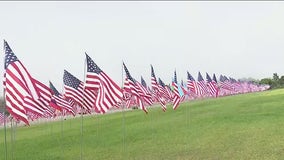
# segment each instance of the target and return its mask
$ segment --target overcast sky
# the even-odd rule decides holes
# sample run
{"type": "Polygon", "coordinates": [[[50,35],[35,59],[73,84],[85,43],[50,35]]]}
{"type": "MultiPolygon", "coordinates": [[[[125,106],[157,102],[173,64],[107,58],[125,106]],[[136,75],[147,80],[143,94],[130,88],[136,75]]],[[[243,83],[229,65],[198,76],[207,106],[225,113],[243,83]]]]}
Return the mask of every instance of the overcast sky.
{"type": "MultiPolygon", "coordinates": [[[[243,1],[237,2],[145,2],[98,2],[94,1],[84,2],[45,2],[0,2],[0,39],[5,39],[19,59],[26,67],[33,77],[47,84],[49,80],[61,91],[63,87],[63,70],[65,69],[83,81],[84,77],[85,51],[94,60],[96,64],[120,85],[122,81],[122,61],[124,61],[133,77],[139,81],[142,75],[149,86],[150,80],[150,63],[154,67],[156,76],[161,78],[165,83],[170,83],[176,68],[178,81],[187,79],[186,71],[189,71],[196,79],[199,70],[204,78],[207,71],[210,75],[216,72],[217,78],[221,74],[238,79],[248,77],[259,79],[269,77],[275,72],[284,76],[284,2],[247,2],[243,1]]],[[[1,68],[2,76],[5,69],[1,68]]],[[[4,66],[3,61],[0,63],[4,66]]]]}

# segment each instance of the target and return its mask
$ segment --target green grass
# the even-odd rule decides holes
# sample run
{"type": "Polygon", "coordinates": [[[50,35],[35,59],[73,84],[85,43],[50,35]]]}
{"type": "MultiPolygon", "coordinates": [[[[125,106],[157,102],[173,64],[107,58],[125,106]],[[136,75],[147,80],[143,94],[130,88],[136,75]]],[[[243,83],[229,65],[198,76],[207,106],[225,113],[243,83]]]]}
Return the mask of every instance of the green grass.
{"type": "MultiPolygon", "coordinates": [[[[140,110],[134,110],[123,113],[117,113],[99,116],[89,116],[83,118],[83,141],[81,142],[81,118],[77,118],[63,121],[38,124],[27,127],[17,127],[13,132],[14,140],[11,142],[11,130],[7,129],[8,153],[8,159],[47,160],[76,160],[80,159],[81,153],[81,145],[83,150],[82,156],[84,160],[114,160],[118,159],[149,160],[190,160],[188,159],[201,160],[207,159],[216,160],[223,160],[234,159],[238,160],[265,159],[270,160],[277,159],[284,159],[284,89],[277,90],[212,99],[194,101],[181,104],[179,108],[175,111],[169,106],[167,112],[162,112],[160,107],[149,109],[149,114],[147,115],[140,110]]],[[[0,159],[5,159],[4,134],[3,128],[0,132],[0,159]]]]}

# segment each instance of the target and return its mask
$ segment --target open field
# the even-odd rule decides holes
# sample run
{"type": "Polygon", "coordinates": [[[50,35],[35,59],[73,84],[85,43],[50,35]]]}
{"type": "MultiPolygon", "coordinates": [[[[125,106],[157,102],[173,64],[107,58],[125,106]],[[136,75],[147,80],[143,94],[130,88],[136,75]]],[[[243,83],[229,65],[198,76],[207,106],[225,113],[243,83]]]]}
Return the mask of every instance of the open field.
{"type": "MultiPolygon", "coordinates": [[[[153,160],[157,159],[170,160],[186,160],[191,159],[198,160],[202,159],[223,160],[234,159],[238,160],[243,159],[265,159],[269,160],[278,159],[284,159],[284,89],[277,90],[213,99],[201,100],[183,103],[175,112],[169,105],[167,112],[162,112],[161,108],[157,107],[149,109],[149,113],[147,116],[142,110],[134,110],[98,116],[88,116],[83,118],[83,136],[81,136],[81,118],[70,119],[62,121],[38,124],[34,124],[29,127],[18,127],[11,132],[11,128],[7,129],[8,153],[8,159],[35,160],[77,160],[81,158],[81,147],[82,149],[82,159],[87,160],[100,160],[131,159],[140,160],[144,159],[153,160]]],[[[0,159],[5,159],[4,134],[4,129],[0,129],[0,159]]]]}

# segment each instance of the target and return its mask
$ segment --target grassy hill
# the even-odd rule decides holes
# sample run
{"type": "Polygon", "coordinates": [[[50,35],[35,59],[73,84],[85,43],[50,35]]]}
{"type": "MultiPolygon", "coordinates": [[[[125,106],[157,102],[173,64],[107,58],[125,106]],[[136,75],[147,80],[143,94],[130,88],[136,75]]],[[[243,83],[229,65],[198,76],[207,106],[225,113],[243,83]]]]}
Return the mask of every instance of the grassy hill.
{"type": "MultiPolygon", "coordinates": [[[[45,123],[29,126],[31,127],[18,127],[11,132],[11,128],[7,130],[8,152],[8,159],[47,160],[63,160],[77,160],[81,158],[81,148],[82,150],[82,159],[87,160],[103,159],[116,160],[132,159],[135,160],[161,160],[182,160],[195,159],[193,160],[208,159],[234,159],[238,160],[243,159],[265,159],[269,160],[278,159],[284,159],[284,89],[226,97],[214,99],[201,100],[183,103],[175,112],[169,105],[167,112],[162,112],[160,107],[150,108],[148,116],[142,110],[134,110],[122,113],[118,113],[96,116],[83,117],[83,136],[81,136],[81,118],[77,118],[63,121],[45,123]]],[[[0,159],[5,159],[4,134],[3,128],[0,132],[0,159]]]]}

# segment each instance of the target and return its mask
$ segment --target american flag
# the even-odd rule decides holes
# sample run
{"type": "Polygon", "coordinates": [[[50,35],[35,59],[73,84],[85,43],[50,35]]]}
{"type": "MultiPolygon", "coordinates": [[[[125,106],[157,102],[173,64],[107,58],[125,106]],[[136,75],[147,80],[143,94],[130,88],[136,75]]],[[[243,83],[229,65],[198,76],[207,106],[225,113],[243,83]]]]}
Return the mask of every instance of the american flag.
{"type": "Polygon", "coordinates": [[[158,85],[154,71],[152,64],[151,67],[151,82],[152,88],[153,90],[157,89],[158,91],[158,85]]]}
{"type": "Polygon", "coordinates": [[[50,88],[35,79],[33,79],[39,93],[39,99],[34,99],[30,96],[26,96],[24,99],[24,105],[27,112],[31,112],[34,114],[38,115],[38,117],[43,117],[41,116],[49,117],[53,115],[54,113],[54,111],[50,108],[49,104],[51,100],[51,92],[50,88]]]}
{"type": "Polygon", "coordinates": [[[131,92],[130,86],[129,83],[129,79],[128,81],[127,76],[124,81],[123,90],[122,88],[123,92],[123,100],[127,101],[128,100],[130,99],[132,95],[131,92]]]}
{"type": "Polygon", "coordinates": [[[181,82],[180,88],[181,87],[183,94],[186,95],[188,94],[188,92],[185,85],[183,79],[181,82]]]}
{"type": "Polygon", "coordinates": [[[181,91],[179,91],[183,93],[179,95],[183,95],[181,97],[181,101],[184,101],[186,97],[188,94],[188,92],[185,85],[184,84],[183,80],[182,79],[180,87],[181,91]]]}
{"type": "Polygon", "coordinates": [[[235,79],[230,77],[231,84],[233,85],[233,90],[234,88],[235,93],[242,93],[242,87],[240,83],[240,82],[235,79]]]}
{"type": "Polygon", "coordinates": [[[158,88],[159,86],[159,92],[162,94],[160,95],[166,99],[166,101],[170,101],[171,103],[172,99],[172,92],[170,88],[168,87],[170,86],[165,85],[165,84],[159,77],[159,83],[158,88]]]}
{"type": "Polygon", "coordinates": [[[45,111],[46,114],[51,116],[52,115],[54,114],[52,109],[51,109],[49,105],[51,100],[52,94],[52,90],[47,86],[39,81],[35,79],[33,79],[38,90],[39,94],[39,98],[40,99],[34,100],[38,102],[45,111]]]}
{"type": "Polygon", "coordinates": [[[219,90],[217,84],[214,80],[213,81],[207,72],[206,74],[207,84],[209,92],[213,97],[217,97],[218,95],[219,90]]]}
{"type": "MultiPolygon", "coordinates": [[[[139,82],[136,81],[130,74],[127,68],[123,62],[124,70],[125,70],[128,82],[129,83],[124,83],[129,86],[124,86],[126,90],[127,91],[132,94],[136,98],[137,102],[137,103],[140,107],[140,109],[141,109],[146,113],[148,113],[148,111],[143,102],[144,99],[145,101],[145,98],[148,98],[146,94],[145,96],[143,90],[142,91],[139,85],[138,87],[139,83],[139,82]]],[[[142,86],[141,83],[140,85],[142,86]]]]}
{"type": "Polygon", "coordinates": [[[174,110],[178,107],[181,100],[181,95],[179,93],[177,81],[176,70],[174,73],[174,78],[172,83],[173,89],[173,108],[174,110]]]}
{"type": "MultiPolygon", "coordinates": [[[[29,125],[26,108],[26,106],[30,106],[24,101],[28,99],[38,100],[40,97],[34,80],[31,76],[30,74],[24,66],[19,60],[13,52],[7,42],[4,40],[5,59],[5,63],[4,67],[5,71],[4,76],[4,82],[3,82],[5,90],[4,91],[7,109],[12,116],[16,119],[20,120],[29,125]]],[[[33,108],[31,105],[31,110],[37,110],[37,108],[33,108]]]]}
{"type": "Polygon", "coordinates": [[[208,92],[208,90],[204,80],[200,72],[198,74],[198,80],[197,85],[198,87],[197,92],[199,96],[206,96],[208,92]]]}
{"type": "Polygon", "coordinates": [[[197,83],[193,77],[188,71],[187,73],[187,87],[190,93],[190,95],[194,97],[198,95],[197,89],[198,91],[197,83]]]}
{"type": "Polygon", "coordinates": [[[98,94],[96,98],[96,103],[95,101],[96,106],[100,107],[100,111],[103,113],[107,112],[111,107],[115,106],[122,101],[123,93],[122,89],[106,74],[100,69],[90,57],[86,54],[87,64],[87,72],[86,77],[85,88],[93,91],[98,92],[98,94]]]}
{"type": "Polygon", "coordinates": [[[144,99],[145,102],[149,105],[153,105],[153,103],[154,103],[152,99],[152,96],[151,92],[147,86],[146,82],[145,81],[141,75],[141,83],[137,83],[139,87],[143,92],[144,96],[145,95],[143,99],[144,99]]]}
{"type": "Polygon", "coordinates": [[[50,105],[52,105],[53,107],[63,111],[64,110],[68,111],[70,113],[74,116],[75,116],[75,112],[74,111],[71,103],[70,100],[65,99],[62,94],[60,94],[53,84],[50,81],[49,83],[50,87],[53,92],[51,103],[50,105]],[[57,105],[59,107],[56,107],[57,105]],[[55,104],[56,106],[54,106],[55,104]]]}
{"type": "Polygon", "coordinates": [[[63,107],[60,105],[59,105],[60,101],[59,100],[65,101],[64,100],[62,94],[60,97],[60,94],[51,82],[49,80],[49,85],[52,91],[52,97],[49,105],[53,108],[60,111],[61,112],[63,112],[63,107]],[[57,102],[58,101],[59,101],[59,103],[57,102]],[[58,97],[58,100],[57,99],[58,97]]]}
{"type": "Polygon", "coordinates": [[[212,79],[216,84],[218,84],[217,81],[217,79],[215,74],[214,72],[212,79]]]}
{"type": "Polygon", "coordinates": [[[130,90],[129,80],[126,78],[125,77],[123,88],[123,102],[124,102],[126,107],[128,108],[132,106],[130,106],[131,104],[131,102],[134,96],[131,94],[131,88],[130,90]]]}
{"type": "Polygon", "coordinates": [[[148,92],[148,89],[146,88],[148,88],[146,83],[143,77],[141,75],[141,83],[143,87],[147,89],[148,92]]]}
{"type": "Polygon", "coordinates": [[[64,96],[65,96],[68,98],[72,99],[80,106],[86,110],[89,111],[91,110],[93,105],[95,101],[95,93],[91,91],[85,90],[84,89],[84,83],[67,71],[65,69],[64,72],[63,79],[65,92],[64,96]]]}
{"type": "Polygon", "coordinates": [[[151,96],[151,99],[153,103],[157,102],[156,98],[154,94],[153,89],[150,88],[150,86],[148,86],[142,76],[141,77],[141,83],[144,88],[146,88],[146,89],[148,93],[146,93],[150,95],[148,96],[151,96]]]}
{"type": "Polygon", "coordinates": [[[233,86],[229,80],[226,76],[220,75],[220,87],[227,90],[232,91],[233,90],[233,86]]]}
{"type": "Polygon", "coordinates": [[[162,110],[165,112],[166,110],[166,104],[165,100],[161,94],[163,93],[161,91],[160,93],[159,84],[158,85],[157,81],[154,71],[152,64],[151,67],[151,82],[153,94],[154,98],[157,99],[157,100],[161,105],[162,110]]]}
{"type": "Polygon", "coordinates": [[[45,112],[46,114],[44,107],[45,109],[45,105],[39,100],[35,100],[30,96],[26,96],[26,98],[25,96],[23,100],[24,102],[24,107],[27,113],[28,112],[33,112],[31,113],[36,114],[40,117],[45,115],[45,112]]]}
{"type": "Polygon", "coordinates": [[[220,83],[219,81],[220,88],[220,92],[222,91],[223,93],[221,94],[226,95],[230,95],[235,94],[235,89],[234,85],[229,78],[226,77],[228,76],[220,75],[220,83]]]}
{"type": "Polygon", "coordinates": [[[144,83],[144,85],[141,84],[143,83],[138,83],[140,82],[136,81],[136,83],[135,83],[138,88],[138,90],[141,92],[139,93],[140,95],[147,104],[151,106],[152,105],[153,105],[152,97],[150,92],[147,88],[147,87],[146,83],[142,77],[141,75],[141,82],[145,82],[144,83]]]}

